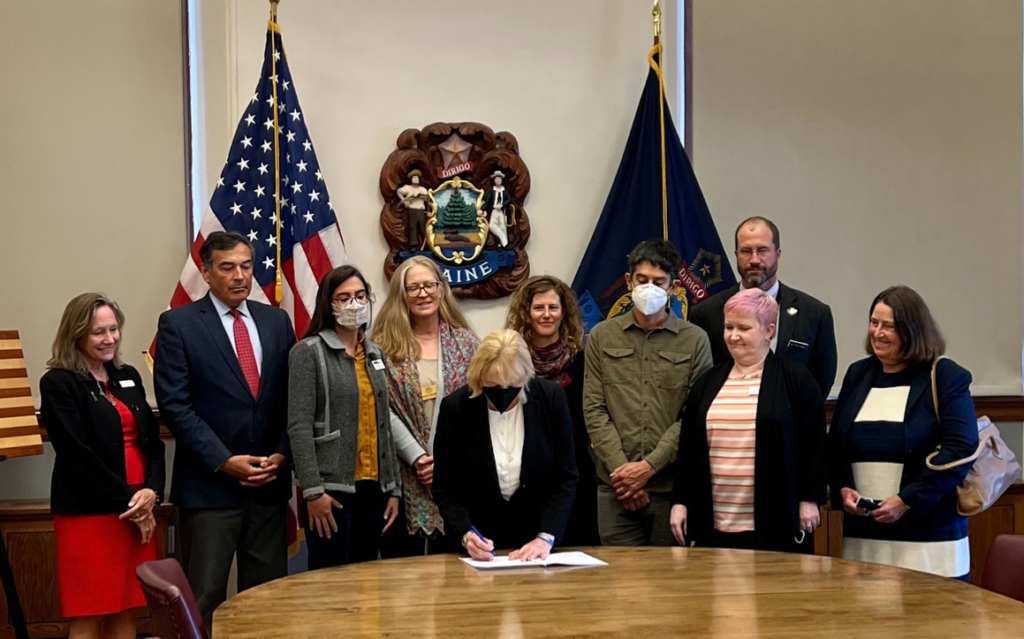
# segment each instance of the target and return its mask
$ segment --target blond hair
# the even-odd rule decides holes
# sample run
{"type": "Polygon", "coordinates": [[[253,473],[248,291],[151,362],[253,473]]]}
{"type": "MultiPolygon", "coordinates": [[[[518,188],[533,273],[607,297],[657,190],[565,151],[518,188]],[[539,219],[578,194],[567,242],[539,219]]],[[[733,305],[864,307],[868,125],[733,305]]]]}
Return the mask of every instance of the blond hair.
{"type": "Polygon", "coordinates": [[[472,391],[471,397],[477,397],[482,393],[483,379],[489,374],[502,384],[510,386],[524,386],[536,375],[529,349],[522,335],[517,331],[510,329],[502,329],[493,332],[484,338],[470,361],[467,374],[468,384],[472,391]]]}
{"type": "Polygon", "coordinates": [[[400,361],[419,358],[421,351],[412,329],[408,296],[405,290],[407,273],[413,266],[424,266],[432,272],[439,283],[438,293],[440,297],[439,310],[440,319],[452,328],[471,330],[468,322],[463,314],[447,281],[437,264],[425,256],[413,256],[400,264],[389,282],[388,295],[380,310],[372,331],[371,338],[392,361],[400,361]]]}
{"type": "MultiPolygon", "coordinates": [[[[126,319],[117,304],[101,293],[85,293],[77,296],[70,301],[65,308],[52,347],[52,358],[46,363],[47,368],[67,370],[88,376],[89,372],[88,362],[81,349],[81,343],[89,335],[96,312],[103,307],[109,307],[113,312],[120,332],[126,319]]],[[[112,363],[117,368],[121,368],[123,364],[120,357],[120,344],[118,344],[112,363]]]]}

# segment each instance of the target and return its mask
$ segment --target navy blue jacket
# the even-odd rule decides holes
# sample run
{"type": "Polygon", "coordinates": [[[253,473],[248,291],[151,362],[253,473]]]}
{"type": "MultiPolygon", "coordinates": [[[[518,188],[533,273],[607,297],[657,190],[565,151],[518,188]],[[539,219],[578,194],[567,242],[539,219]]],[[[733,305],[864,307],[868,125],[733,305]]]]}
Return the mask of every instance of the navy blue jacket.
{"type": "Polygon", "coordinates": [[[283,468],[275,481],[257,488],[242,487],[236,478],[217,470],[230,456],[245,454],[265,457],[277,452],[290,457],[286,433],[287,413],[288,354],[296,340],[288,315],[282,310],[249,300],[247,306],[257,327],[263,351],[259,396],[253,398],[220,318],[208,294],[196,302],[164,312],[159,320],[154,369],[155,393],[162,418],[176,439],[172,478],[171,501],[184,508],[218,508],[239,506],[247,490],[264,503],[285,502],[289,497],[291,484],[288,471],[283,468]]]}
{"type": "MultiPolygon", "coordinates": [[[[945,471],[932,471],[925,466],[925,458],[941,444],[942,450],[932,463],[939,465],[967,457],[975,452],[979,441],[975,409],[970,393],[971,374],[950,359],[940,359],[937,368],[937,385],[941,420],[937,418],[933,405],[930,376],[932,365],[925,363],[915,367],[904,417],[904,434],[907,450],[898,495],[910,509],[895,524],[877,524],[869,518],[845,516],[844,534],[854,532],[855,536],[913,541],[937,541],[959,539],[967,534],[967,519],[958,514],[956,488],[966,477],[970,464],[945,471]],[[857,530],[845,530],[849,525],[857,530]]],[[[856,417],[871,388],[877,373],[882,370],[881,362],[873,356],[854,363],[848,368],[835,408],[830,430],[830,487],[833,510],[844,511],[840,491],[845,487],[856,489],[851,464],[846,456],[846,445],[856,417]]]]}

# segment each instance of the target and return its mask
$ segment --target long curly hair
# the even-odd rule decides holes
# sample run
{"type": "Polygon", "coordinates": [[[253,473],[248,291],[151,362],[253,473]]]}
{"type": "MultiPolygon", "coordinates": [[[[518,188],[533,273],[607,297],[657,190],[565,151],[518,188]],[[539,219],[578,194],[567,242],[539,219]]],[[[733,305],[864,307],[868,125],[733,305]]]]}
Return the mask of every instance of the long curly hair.
{"type": "Polygon", "coordinates": [[[438,293],[440,297],[439,312],[440,318],[452,328],[472,330],[461,309],[446,279],[437,264],[425,256],[412,256],[398,267],[390,280],[387,298],[381,307],[373,328],[371,338],[392,361],[401,361],[418,358],[421,353],[419,345],[413,333],[410,317],[409,299],[405,290],[407,272],[414,266],[424,266],[430,270],[439,284],[438,293]]]}
{"type": "Polygon", "coordinates": [[[563,315],[559,328],[559,337],[564,348],[574,356],[583,349],[584,332],[581,311],[575,292],[562,280],[550,275],[533,276],[520,284],[512,294],[506,320],[506,326],[522,334],[527,343],[532,343],[533,331],[530,315],[530,311],[535,295],[555,291],[559,296],[563,311],[563,315]]]}

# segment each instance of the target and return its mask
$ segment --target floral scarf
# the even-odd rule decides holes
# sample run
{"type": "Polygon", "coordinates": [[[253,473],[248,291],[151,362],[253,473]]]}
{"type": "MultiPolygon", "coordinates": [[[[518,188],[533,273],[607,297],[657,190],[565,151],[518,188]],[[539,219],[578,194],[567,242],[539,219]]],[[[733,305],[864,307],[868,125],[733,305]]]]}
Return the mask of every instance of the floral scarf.
{"type": "Polygon", "coordinates": [[[564,372],[573,362],[573,356],[560,340],[549,346],[537,348],[531,346],[531,355],[537,376],[541,378],[557,382],[564,387],[571,381],[564,372]]]}
{"type": "MultiPolygon", "coordinates": [[[[411,358],[396,362],[388,358],[387,367],[389,375],[388,393],[392,411],[408,426],[411,433],[420,445],[427,451],[431,432],[433,415],[426,415],[423,406],[417,359],[411,358]]],[[[442,377],[445,397],[467,383],[467,372],[470,359],[475,352],[479,343],[478,339],[470,330],[450,328],[442,319],[439,330],[439,356],[442,361],[442,377]]],[[[425,488],[418,480],[415,470],[402,460],[401,465],[407,529],[411,534],[421,530],[429,537],[444,533],[444,525],[438,509],[425,488]]],[[[438,403],[444,398],[437,397],[438,403]]]]}

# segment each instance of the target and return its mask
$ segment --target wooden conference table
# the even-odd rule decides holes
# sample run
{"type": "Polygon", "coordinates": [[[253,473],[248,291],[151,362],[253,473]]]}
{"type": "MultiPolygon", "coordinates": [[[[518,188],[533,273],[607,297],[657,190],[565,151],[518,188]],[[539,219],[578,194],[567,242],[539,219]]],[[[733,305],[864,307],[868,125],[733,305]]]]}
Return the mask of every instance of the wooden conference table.
{"type": "Polygon", "coordinates": [[[436,637],[478,639],[493,637],[713,637],[718,638],[781,637],[974,639],[1019,638],[1024,634],[1024,605],[974,586],[921,573],[824,557],[727,550],[668,548],[592,548],[585,551],[610,563],[607,567],[532,569],[479,572],[448,555],[372,562],[292,576],[249,590],[232,598],[214,613],[213,639],[259,639],[315,637],[436,637]]]}

